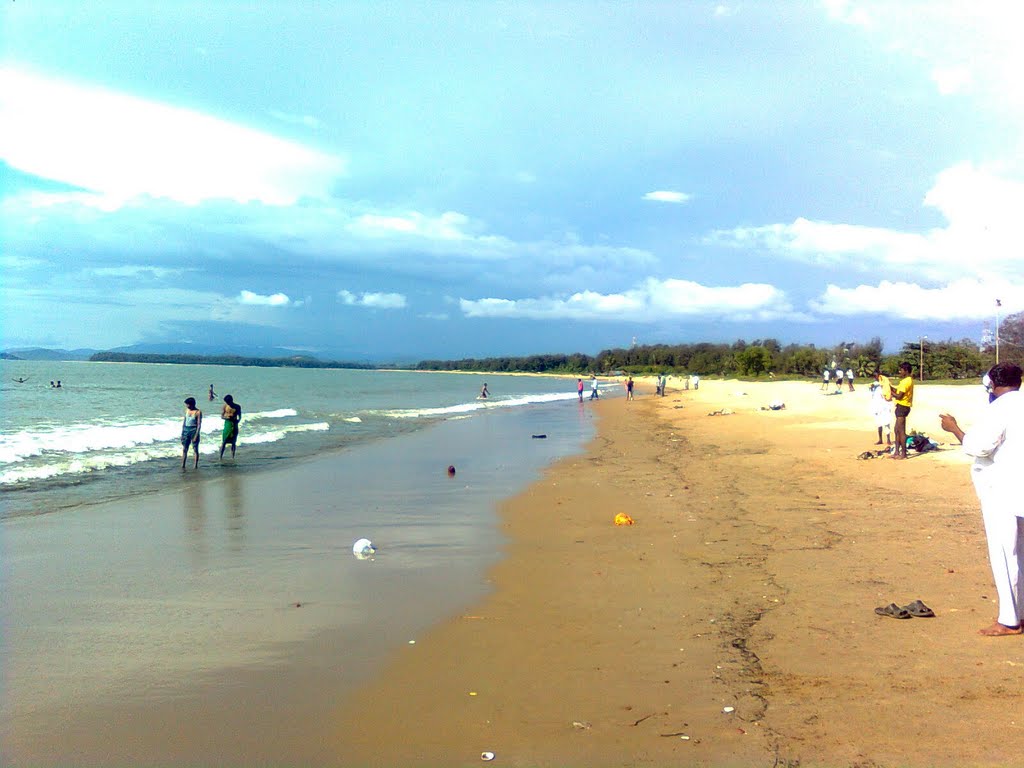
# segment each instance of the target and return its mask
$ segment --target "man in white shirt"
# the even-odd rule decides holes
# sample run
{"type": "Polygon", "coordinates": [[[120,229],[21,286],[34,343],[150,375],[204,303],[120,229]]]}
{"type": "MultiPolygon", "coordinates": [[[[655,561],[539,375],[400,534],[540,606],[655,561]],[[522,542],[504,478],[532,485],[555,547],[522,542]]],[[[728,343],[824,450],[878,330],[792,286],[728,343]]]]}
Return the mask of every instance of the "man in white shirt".
{"type": "Polygon", "coordinates": [[[988,372],[993,399],[986,407],[979,423],[966,433],[959,426],[955,418],[947,414],[940,415],[941,427],[957,437],[966,453],[975,459],[972,469],[972,478],[982,511],[989,551],[990,560],[999,602],[999,612],[995,624],[978,631],[985,636],[1024,635],[1024,595],[1020,592],[1024,579],[1024,499],[1020,492],[1020,479],[1024,466],[1024,397],[1021,393],[1022,369],[1011,363],[999,363],[988,372]]]}

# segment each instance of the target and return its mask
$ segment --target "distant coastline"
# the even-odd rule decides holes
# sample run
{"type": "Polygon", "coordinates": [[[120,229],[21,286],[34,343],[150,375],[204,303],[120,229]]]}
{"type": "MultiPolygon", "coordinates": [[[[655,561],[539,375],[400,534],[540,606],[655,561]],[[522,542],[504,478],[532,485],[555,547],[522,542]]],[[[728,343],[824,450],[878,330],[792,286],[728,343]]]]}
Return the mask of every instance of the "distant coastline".
{"type": "Polygon", "coordinates": [[[371,370],[380,367],[372,364],[338,361],[324,361],[305,356],[278,358],[247,357],[235,355],[212,355],[130,353],[110,352],[99,352],[88,357],[90,362],[215,365],[257,367],[283,367],[337,369],[360,369],[371,370]]]}

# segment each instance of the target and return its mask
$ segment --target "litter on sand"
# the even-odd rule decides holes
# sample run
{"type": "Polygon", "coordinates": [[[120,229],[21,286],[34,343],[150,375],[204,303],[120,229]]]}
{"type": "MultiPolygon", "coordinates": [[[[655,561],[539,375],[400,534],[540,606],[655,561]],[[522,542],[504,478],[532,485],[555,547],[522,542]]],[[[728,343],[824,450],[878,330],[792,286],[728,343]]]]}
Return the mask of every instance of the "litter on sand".
{"type": "Polygon", "coordinates": [[[492,761],[495,757],[495,753],[489,751],[481,752],[481,761],[492,761]]]}
{"type": "Polygon", "coordinates": [[[367,559],[373,555],[376,551],[376,548],[370,540],[366,538],[361,538],[354,542],[352,549],[354,555],[360,559],[367,559]]]}
{"type": "Polygon", "coordinates": [[[633,525],[634,521],[628,514],[621,512],[616,514],[614,518],[614,524],[618,526],[629,525],[633,525]]]}

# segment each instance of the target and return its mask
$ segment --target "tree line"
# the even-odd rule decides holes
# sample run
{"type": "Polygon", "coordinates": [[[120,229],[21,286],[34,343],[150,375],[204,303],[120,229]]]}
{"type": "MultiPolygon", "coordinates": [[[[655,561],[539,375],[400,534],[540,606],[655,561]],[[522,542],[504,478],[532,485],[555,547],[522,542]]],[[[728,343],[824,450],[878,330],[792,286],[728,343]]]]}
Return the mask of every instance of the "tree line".
{"type": "MultiPolygon", "coordinates": [[[[880,337],[875,337],[865,343],[845,340],[829,347],[791,344],[783,346],[775,339],[738,340],[732,344],[708,343],[643,345],[604,350],[594,356],[578,353],[420,361],[416,368],[422,370],[448,370],[550,373],[581,375],[593,373],[608,375],[618,371],[633,374],[685,374],[757,377],[771,375],[790,377],[817,377],[828,367],[853,368],[858,377],[870,376],[876,369],[894,375],[901,363],[909,363],[918,379],[977,379],[995,363],[995,343],[980,345],[972,339],[937,341],[922,338],[904,343],[898,352],[885,355],[880,337]]],[[[1024,365],[1024,312],[1006,318],[999,328],[999,359],[1024,365]]]]}

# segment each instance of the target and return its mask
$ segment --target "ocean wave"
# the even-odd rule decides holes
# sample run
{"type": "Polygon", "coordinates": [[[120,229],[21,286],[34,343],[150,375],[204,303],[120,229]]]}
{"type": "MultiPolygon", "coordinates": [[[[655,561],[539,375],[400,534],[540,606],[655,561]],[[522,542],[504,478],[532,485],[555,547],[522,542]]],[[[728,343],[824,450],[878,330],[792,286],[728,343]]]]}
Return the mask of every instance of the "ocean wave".
{"type": "Polygon", "coordinates": [[[578,396],[576,392],[560,392],[556,393],[547,393],[505,398],[493,397],[477,401],[441,407],[410,409],[396,409],[375,412],[385,417],[398,419],[426,417],[441,417],[458,414],[471,414],[477,411],[488,409],[516,407],[544,403],[575,400],[578,396]]]}
{"type": "MultiPolygon", "coordinates": [[[[127,450],[110,450],[83,452],[76,454],[49,454],[41,461],[33,461],[0,470],[0,486],[7,486],[71,475],[80,475],[111,468],[126,467],[153,460],[166,459],[170,456],[180,455],[169,442],[177,443],[180,448],[180,428],[176,427],[172,437],[158,442],[152,441],[144,445],[136,445],[127,450]]],[[[330,425],[324,422],[290,425],[272,430],[245,434],[243,444],[261,444],[277,442],[294,433],[330,430],[330,425]]],[[[200,443],[200,454],[207,455],[219,453],[220,444],[214,432],[214,438],[200,443]]]]}
{"type": "MultiPolygon", "coordinates": [[[[0,436],[0,465],[17,463],[48,453],[59,453],[77,455],[93,452],[125,449],[177,440],[181,433],[181,419],[175,418],[129,423],[80,423],[27,430],[0,436]]],[[[265,420],[274,420],[298,416],[296,409],[285,408],[271,411],[243,414],[243,424],[265,420]]],[[[220,431],[224,424],[219,414],[203,414],[203,432],[220,431]]]]}

